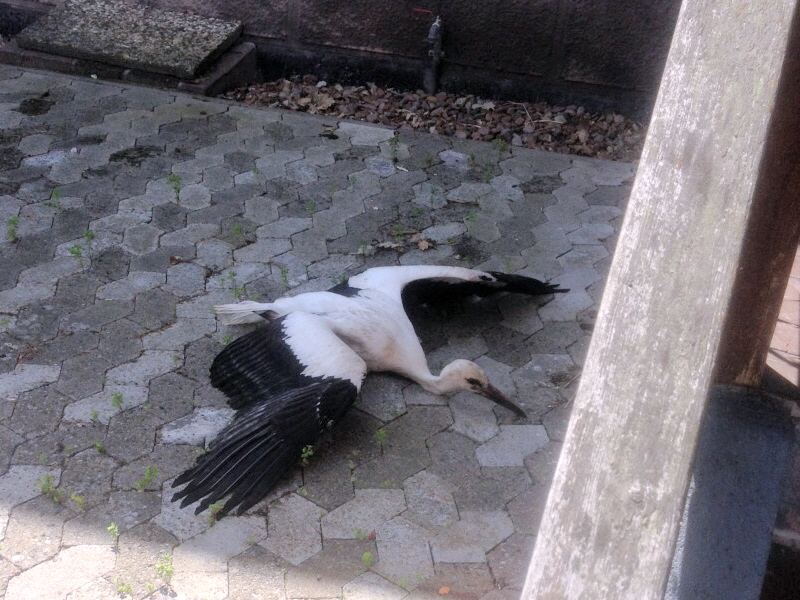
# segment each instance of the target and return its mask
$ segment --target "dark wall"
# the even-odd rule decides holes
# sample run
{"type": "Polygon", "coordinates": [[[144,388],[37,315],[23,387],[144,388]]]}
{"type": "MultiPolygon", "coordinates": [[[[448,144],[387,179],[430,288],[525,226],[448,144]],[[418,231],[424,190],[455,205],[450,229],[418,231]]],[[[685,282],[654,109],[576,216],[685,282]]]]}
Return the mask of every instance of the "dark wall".
{"type": "Polygon", "coordinates": [[[443,17],[444,57],[439,74],[442,87],[456,91],[566,103],[580,102],[588,107],[642,115],[648,114],[655,96],[679,8],[680,0],[217,0],[127,0],[142,5],[243,21],[247,37],[258,45],[267,76],[312,72],[331,81],[353,82],[357,80],[417,87],[422,87],[422,69],[430,62],[425,38],[436,15],[443,17]]]}

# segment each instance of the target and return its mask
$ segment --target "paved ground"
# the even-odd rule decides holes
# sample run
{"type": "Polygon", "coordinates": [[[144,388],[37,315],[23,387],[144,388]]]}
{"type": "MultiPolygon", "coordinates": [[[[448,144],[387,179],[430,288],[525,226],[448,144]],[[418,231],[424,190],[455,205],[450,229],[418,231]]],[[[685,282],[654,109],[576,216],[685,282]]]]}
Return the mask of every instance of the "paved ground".
{"type": "Polygon", "coordinates": [[[191,599],[403,599],[451,598],[505,600],[518,596],[560,444],[633,170],[633,166],[425,135],[399,135],[378,127],[16,68],[0,67],[0,478],[0,593],[6,600],[171,597],[191,599]],[[475,359],[532,417],[526,423],[474,396],[460,395],[446,401],[394,377],[372,376],[356,408],[306,465],[245,516],[226,518],[216,524],[170,503],[170,484],[231,413],[206,376],[212,358],[240,329],[222,327],[213,317],[210,305],[236,297],[265,298],[328,287],[368,266],[417,263],[461,264],[524,273],[567,285],[572,291],[543,304],[511,297],[474,306],[445,324],[428,318],[420,330],[435,369],[456,356],[475,359]]]}

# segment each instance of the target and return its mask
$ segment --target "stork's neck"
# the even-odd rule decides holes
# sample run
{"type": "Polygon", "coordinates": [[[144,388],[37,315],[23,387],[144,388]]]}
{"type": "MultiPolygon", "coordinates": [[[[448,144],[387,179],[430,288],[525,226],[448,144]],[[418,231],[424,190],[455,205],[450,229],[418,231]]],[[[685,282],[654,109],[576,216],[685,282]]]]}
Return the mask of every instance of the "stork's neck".
{"type": "Polygon", "coordinates": [[[449,393],[449,390],[443,389],[441,377],[430,374],[429,377],[424,378],[420,377],[414,378],[414,381],[427,392],[438,395],[443,395],[449,393]]]}
{"type": "Polygon", "coordinates": [[[434,375],[428,370],[425,372],[419,372],[408,376],[427,392],[438,395],[445,395],[453,393],[462,389],[453,378],[452,376],[448,376],[448,371],[446,367],[442,371],[440,375],[434,375]]]}

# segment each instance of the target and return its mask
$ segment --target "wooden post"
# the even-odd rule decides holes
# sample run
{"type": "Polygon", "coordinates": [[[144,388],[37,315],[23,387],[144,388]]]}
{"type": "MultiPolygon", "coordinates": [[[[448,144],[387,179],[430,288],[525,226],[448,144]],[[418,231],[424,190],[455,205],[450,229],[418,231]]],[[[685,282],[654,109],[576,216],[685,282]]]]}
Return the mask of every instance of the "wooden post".
{"type": "MultiPolygon", "coordinates": [[[[779,302],[785,258],[772,255],[797,242],[797,226],[781,221],[796,216],[800,193],[799,149],[800,83],[797,6],[795,0],[684,0],[646,142],[574,406],[573,413],[536,542],[522,600],[654,600],[662,598],[670,566],[699,426],[717,357],[732,295],[745,293],[767,282],[769,302],[779,302]],[[768,241],[772,228],[789,239],[776,245],[768,241]],[[750,278],[761,268],[769,275],[750,278]]],[[[743,356],[728,372],[741,373],[764,357],[761,350],[728,347],[727,356],[743,356]]],[[[763,308],[763,295],[753,302],[736,296],[731,303],[740,318],[751,318],[763,308]]],[[[768,344],[769,326],[759,325],[740,338],[768,344]]]]}

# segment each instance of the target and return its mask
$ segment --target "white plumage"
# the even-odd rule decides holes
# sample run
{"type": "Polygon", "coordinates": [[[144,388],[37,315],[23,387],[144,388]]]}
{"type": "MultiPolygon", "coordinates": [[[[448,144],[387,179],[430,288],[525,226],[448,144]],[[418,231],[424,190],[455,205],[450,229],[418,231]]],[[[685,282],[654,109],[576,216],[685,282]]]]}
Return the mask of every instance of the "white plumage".
{"type": "Polygon", "coordinates": [[[183,499],[182,506],[202,498],[198,512],[229,495],[230,499],[216,515],[221,516],[236,507],[240,513],[256,503],[298,459],[303,447],[309,445],[342,416],[356,398],[367,371],[388,371],[404,376],[433,394],[449,394],[464,390],[480,394],[524,417],[524,412],[490,384],[485,372],[474,362],[459,359],[446,366],[437,376],[432,373],[403,304],[419,303],[430,304],[476,295],[484,296],[501,291],[540,295],[567,291],[529,277],[444,266],[373,267],[326,292],[306,293],[265,303],[247,301],[214,307],[222,322],[233,324],[263,322],[267,324],[230,344],[216,358],[211,368],[211,383],[228,395],[231,406],[239,410],[236,417],[212,444],[209,452],[175,481],[175,485],[188,484],[173,499],[183,499]]]}

